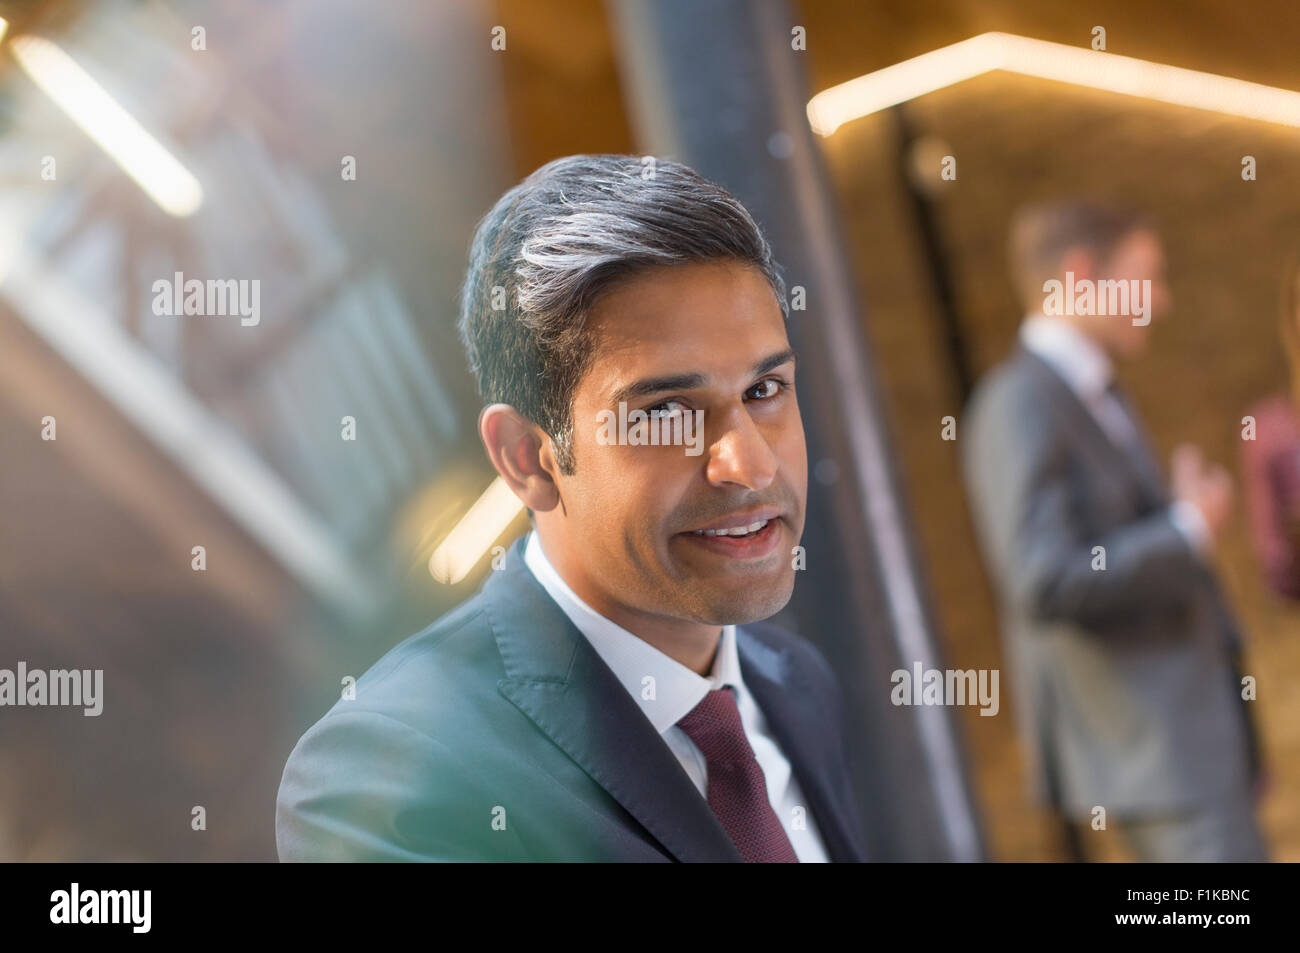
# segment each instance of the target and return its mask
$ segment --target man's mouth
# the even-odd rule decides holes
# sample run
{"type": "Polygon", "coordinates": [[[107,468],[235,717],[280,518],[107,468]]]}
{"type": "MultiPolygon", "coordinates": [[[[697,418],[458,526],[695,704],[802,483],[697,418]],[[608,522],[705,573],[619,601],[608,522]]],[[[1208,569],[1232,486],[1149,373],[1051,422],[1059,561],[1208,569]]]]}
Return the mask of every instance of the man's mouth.
{"type": "Polygon", "coordinates": [[[763,519],[752,523],[728,528],[714,529],[702,529],[693,531],[695,535],[714,536],[750,537],[760,532],[769,524],[770,520],[763,519]]]}
{"type": "Polygon", "coordinates": [[[781,535],[780,530],[782,519],[774,509],[769,509],[767,513],[751,513],[718,519],[710,526],[684,532],[677,535],[702,551],[725,557],[730,560],[752,560],[768,557],[775,551],[781,535]]]}

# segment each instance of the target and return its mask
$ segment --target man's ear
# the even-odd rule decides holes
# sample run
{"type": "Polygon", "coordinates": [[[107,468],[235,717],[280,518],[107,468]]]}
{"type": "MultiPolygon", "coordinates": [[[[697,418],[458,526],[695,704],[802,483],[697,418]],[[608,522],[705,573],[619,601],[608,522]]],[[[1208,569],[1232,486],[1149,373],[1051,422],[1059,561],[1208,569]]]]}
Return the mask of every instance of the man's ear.
{"type": "Polygon", "coordinates": [[[549,437],[535,424],[508,404],[499,403],[485,406],[479,415],[479,433],[492,464],[501,477],[526,506],[535,512],[548,512],[559,504],[559,492],[552,476],[554,464],[549,469],[544,462],[554,460],[549,437]]]}

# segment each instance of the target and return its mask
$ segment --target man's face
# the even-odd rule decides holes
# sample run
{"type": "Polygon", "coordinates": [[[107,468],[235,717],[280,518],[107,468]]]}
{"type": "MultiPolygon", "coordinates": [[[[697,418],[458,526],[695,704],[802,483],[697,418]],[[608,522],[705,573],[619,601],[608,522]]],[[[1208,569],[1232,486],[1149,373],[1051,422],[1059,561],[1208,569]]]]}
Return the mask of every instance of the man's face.
{"type": "Polygon", "coordinates": [[[598,611],[613,618],[643,615],[711,624],[737,624],[766,618],[784,607],[793,589],[792,551],[801,537],[805,511],[807,466],[804,432],[794,390],[794,364],[779,304],[760,270],[732,262],[654,268],[617,284],[601,297],[589,315],[595,357],[576,390],[573,405],[573,474],[556,476],[563,506],[543,515],[547,550],[576,591],[598,611]],[[620,400],[631,418],[637,410],[653,415],[702,413],[702,430],[690,445],[684,422],[663,428],[660,433],[677,434],[682,443],[656,446],[609,443],[611,413],[618,416],[620,400]],[[743,535],[713,535],[719,529],[742,531],[756,524],[760,527],[743,535]]]}
{"type": "Polygon", "coordinates": [[[1108,350],[1119,360],[1128,360],[1141,356],[1148,347],[1152,328],[1155,322],[1163,317],[1170,305],[1170,294],[1165,278],[1165,258],[1159,237],[1150,229],[1139,229],[1131,233],[1119,242],[1101,266],[1099,280],[1136,280],[1142,288],[1147,287],[1141,282],[1150,281],[1150,298],[1148,302],[1150,323],[1134,325],[1131,316],[1097,316],[1108,350]]]}

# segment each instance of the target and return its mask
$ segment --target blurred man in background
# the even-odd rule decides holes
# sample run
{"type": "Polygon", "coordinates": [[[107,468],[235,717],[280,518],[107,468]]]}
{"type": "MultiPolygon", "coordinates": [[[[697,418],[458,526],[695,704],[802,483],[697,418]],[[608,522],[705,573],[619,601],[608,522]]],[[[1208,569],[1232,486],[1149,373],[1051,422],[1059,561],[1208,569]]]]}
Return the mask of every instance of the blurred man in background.
{"type": "Polygon", "coordinates": [[[1233,490],[1228,475],[1187,444],[1174,451],[1169,493],[1133,406],[1115,382],[1115,366],[1139,357],[1147,348],[1153,320],[1169,307],[1161,242],[1152,225],[1138,213],[1083,203],[1055,203],[1024,209],[1013,222],[1011,254],[1015,279],[1027,312],[1014,353],[982,381],[969,405],[962,443],[964,471],[981,541],[998,593],[1038,794],[1062,813],[1073,836],[1104,809],[1108,824],[1116,821],[1139,860],[1251,861],[1267,859],[1254,815],[1252,791],[1258,758],[1238,676],[1239,633],[1214,577],[1211,552],[1230,514],[1233,490]]]}

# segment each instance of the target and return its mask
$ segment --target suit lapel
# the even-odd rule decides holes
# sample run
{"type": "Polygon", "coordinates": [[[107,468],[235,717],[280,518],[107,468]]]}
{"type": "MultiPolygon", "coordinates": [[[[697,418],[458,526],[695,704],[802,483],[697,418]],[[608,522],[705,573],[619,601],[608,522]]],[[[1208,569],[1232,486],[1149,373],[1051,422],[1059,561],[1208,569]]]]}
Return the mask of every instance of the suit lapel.
{"type": "Polygon", "coordinates": [[[522,540],[514,545],[507,556],[507,569],[495,574],[484,588],[487,611],[508,675],[498,683],[498,690],[649,831],[677,860],[685,862],[738,862],[742,859],[720,823],[656,730],[613,673],[526,568],[522,540]]]}
{"type": "Polygon", "coordinates": [[[815,695],[815,688],[794,664],[787,649],[773,647],[743,627],[736,629],[738,653],[745,685],[757,702],[791,766],[816,821],[830,860],[837,862],[865,860],[862,849],[853,833],[858,828],[846,817],[843,805],[829,785],[841,752],[828,741],[837,736],[827,732],[817,709],[808,703],[815,695]]]}
{"type": "Polygon", "coordinates": [[[1159,464],[1150,450],[1152,445],[1145,427],[1128,395],[1121,389],[1115,389],[1114,394],[1122,406],[1138,438],[1138,446],[1135,451],[1134,462],[1142,472],[1148,492],[1161,504],[1167,502],[1167,494],[1159,464]]]}
{"type": "MultiPolygon", "coordinates": [[[[1075,432],[1086,435],[1100,454],[1117,461],[1119,466],[1133,477],[1141,490],[1146,504],[1153,508],[1164,504],[1165,492],[1161,476],[1148,452],[1143,448],[1141,454],[1127,452],[1116,444],[1075,392],[1045,360],[1021,344],[1021,352],[1036,370],[1045,387],[1056,394],[1058,402],[1075,421],[1075,432]]],[[[1145,442],[1146,436],[1130,405],[1124,407],[1141,439],[1145,442]]]]}

